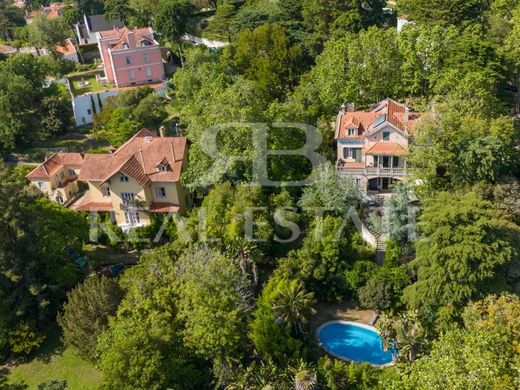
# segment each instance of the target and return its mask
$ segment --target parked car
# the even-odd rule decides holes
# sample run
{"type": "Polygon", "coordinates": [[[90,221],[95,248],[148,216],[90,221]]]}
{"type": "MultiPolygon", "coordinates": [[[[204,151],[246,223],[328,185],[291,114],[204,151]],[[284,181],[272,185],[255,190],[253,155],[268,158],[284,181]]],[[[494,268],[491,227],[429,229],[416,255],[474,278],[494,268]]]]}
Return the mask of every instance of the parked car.
{"type": "Polygon", "coordinates": [[[121,263],[117,263],[117,264],[103,266],[97,271],[101,274],[110,277],[118,276],[125,268],[125,264],[121,263]]]}

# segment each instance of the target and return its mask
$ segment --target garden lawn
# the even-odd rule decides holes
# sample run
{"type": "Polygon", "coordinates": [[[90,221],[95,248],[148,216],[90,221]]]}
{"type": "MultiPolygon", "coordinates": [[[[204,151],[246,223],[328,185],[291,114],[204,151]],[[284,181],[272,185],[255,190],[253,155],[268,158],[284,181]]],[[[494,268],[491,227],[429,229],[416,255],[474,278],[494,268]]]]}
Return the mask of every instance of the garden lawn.
{"type": "Polygon", "coordinates": [[[19,385],[23,384],[28,386],[27,389],[38,389],[39,384],[54,380],[62,382],[66,381],[69,389],[82,390],[91,390],[99,388],[101,384],[101,373],[90,363],[81,358],[70,348],[64,348],[60,341],[58,332],[54,332],[37,352],[25,363],[15,366],[9,368],[9,373],[7,379],[7,384],[19,385]]]}

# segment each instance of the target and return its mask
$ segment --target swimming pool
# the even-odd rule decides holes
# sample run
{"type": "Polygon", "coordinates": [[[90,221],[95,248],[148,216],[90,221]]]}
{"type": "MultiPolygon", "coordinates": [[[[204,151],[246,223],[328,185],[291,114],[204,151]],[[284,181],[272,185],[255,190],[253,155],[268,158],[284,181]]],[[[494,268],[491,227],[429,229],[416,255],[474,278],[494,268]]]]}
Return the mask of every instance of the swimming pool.
{"type": "Polygon", "coordinates": [[[382,339],[377,329],[371,326],[349,321],[331,321],[321,325],[316,332],[316,336],[322,348],[334,357],[347,361],[362,362],[366,362],[376,366],[389,366],[393,364],[393,352],[383,350],[382,339]]]}

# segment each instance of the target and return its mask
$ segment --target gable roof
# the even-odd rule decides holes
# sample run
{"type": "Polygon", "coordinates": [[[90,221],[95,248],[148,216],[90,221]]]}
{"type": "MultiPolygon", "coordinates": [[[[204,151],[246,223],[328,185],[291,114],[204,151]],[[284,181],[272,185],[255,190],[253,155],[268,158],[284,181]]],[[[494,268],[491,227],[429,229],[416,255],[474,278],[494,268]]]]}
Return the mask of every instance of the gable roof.
{"type": "Polygon", "coordinates": [[[370,147],[365,153],[368,155],[402,155],[406,153],[406,149],[402,146],[394,142],[384,141],[379,141],[370,147]]]}
{"type": "Polygon", "coordinates": [[[82,181],[94,181],[104,183],[118,173],[122,173],[132,178],[144,186],[148,186],[153,182],[179,182],[186,148],[186,137],[159,137],[149,130],[143,129],[136,134],[112,154],[100,155],[93,155],[87,154],[78,179],[82,181]],[[166,161],[170,169],[162,172],[157,169],[158,162],[166,161]]]}
{"type": "Polygon", "coordinates": [[[68,38],[64,41],[63,45],[59,44],[54,46],[54,49],[59,53],[64,56],[67,56],[72,54],[77,53],[77,51],[75,47],[70,38],[68,38]]]}
{"type": "Polygon", "coordinates": [[[56,153],[50,157],[28,174],[26,176],[29,180],[42,179],[49,179],[56,172],[62,168],[66,166],[75,167],[82,167],[84,160],[84,155],[79,153],[66,153],[60,152],[56,153]]]}
{"type": "Polygon", "coordinates": [[[370,111],[362,111],[346,112],[340,115],[339,124],[336,130],[335,138],[346,138],[348,134],[347,129],[356,128],[359,135],[370,132],[374,130],[384,123],[388,123],[400,131],[406,134],[409,130],[413,128],[415,122],[418,117],[417,113],[409,112],[407,106],[400,104],[389,98],[375,105],[370,111]],[[408,119],[405,118],[408,113],[408,119]]]}

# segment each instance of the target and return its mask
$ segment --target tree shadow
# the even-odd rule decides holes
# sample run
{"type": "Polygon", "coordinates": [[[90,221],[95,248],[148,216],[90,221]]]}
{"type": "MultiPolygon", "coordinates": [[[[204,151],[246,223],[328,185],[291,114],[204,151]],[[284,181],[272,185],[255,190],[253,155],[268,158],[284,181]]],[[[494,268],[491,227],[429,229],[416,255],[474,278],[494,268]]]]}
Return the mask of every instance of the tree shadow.
{"type": "Polygon", "coordinates": [[[44,363],[49,363],[53,356],[60,356],[64,353],[65,347],[60,339],[61,335],[61,332],[58,326],[53,326],[49,331],[47,336],[45,340],[41,346],[30,356],[29,360],[35,360],[40,361],[44,363]]]}
{"type": "Polygon", "coordinates": [[[29,386],[24,383],[10,384],[7,383],[7,378],[9,373],[9,369],[6,367],[0,367],[0,390],[21,390],[29,388],[27,387],[29,386]]]}

